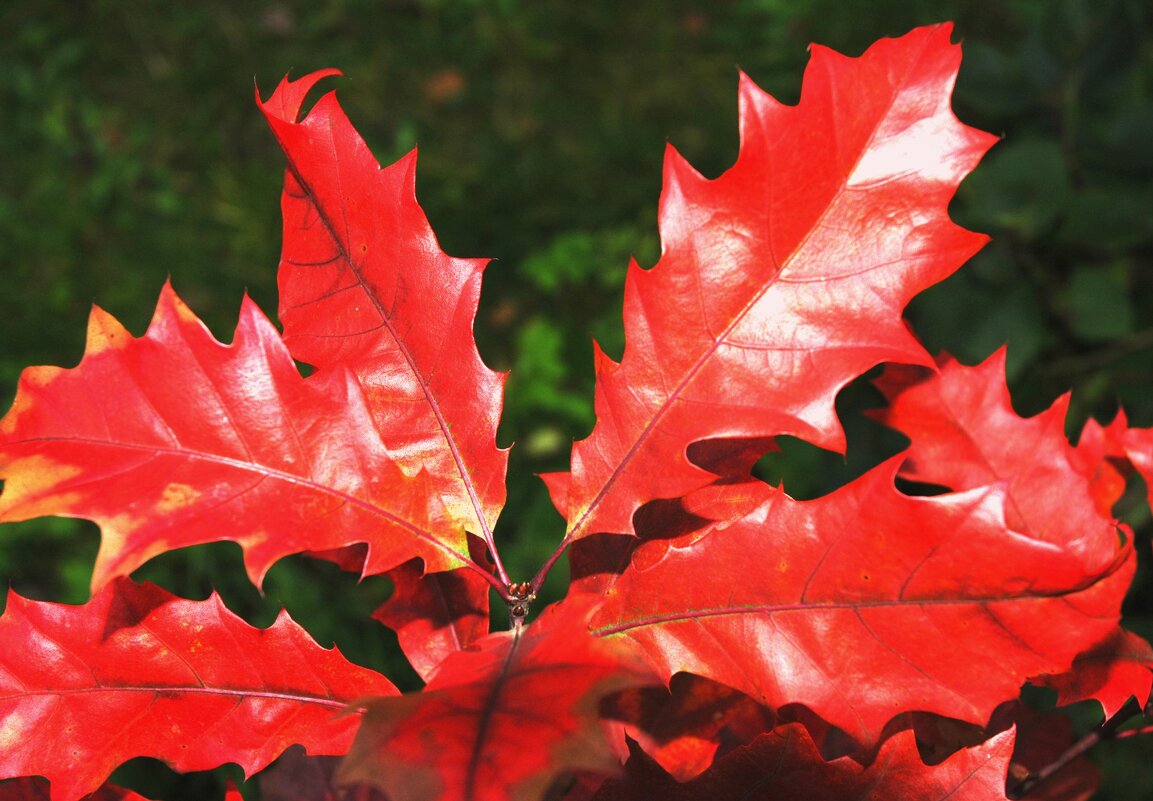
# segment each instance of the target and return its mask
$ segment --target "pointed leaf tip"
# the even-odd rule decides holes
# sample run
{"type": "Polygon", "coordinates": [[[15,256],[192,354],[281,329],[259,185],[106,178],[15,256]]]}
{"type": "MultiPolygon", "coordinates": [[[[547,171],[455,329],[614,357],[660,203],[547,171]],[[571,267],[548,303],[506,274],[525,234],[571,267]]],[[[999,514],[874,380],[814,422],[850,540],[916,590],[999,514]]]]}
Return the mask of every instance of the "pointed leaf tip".
{"type": "Polygon", "coordinates": [[[290,80],[286,74],[267,101],[262,100],[258,86],[256,90],[256,102],[266,113],[273,114],[288,122],[296,122],[305,98],[315,85],[325,78],[344,75],[339,69],[329,68],[313,72],[295,80],[290,80]]]}

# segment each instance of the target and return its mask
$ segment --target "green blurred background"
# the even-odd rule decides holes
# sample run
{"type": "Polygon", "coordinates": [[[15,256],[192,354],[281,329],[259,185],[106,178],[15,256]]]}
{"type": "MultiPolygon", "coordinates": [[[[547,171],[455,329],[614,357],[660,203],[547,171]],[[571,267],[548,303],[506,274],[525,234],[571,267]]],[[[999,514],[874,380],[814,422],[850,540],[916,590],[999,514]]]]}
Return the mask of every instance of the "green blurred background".
{"type": "MultiPolygon", "coordinates": [[[[946,349],[971,364],[1006,342],[1017,410],[1032,415],[1072,388],[1074,429],[1090,414],[1107,422],[1122,403],[1136,425],[1153,426],[1153,5],[1146,0],[715,0],[704,2],[509,0],[197,3],[14,1],[0,7],[0,405],[7,409],[21,368],[31,364],[73,365],[81,358],[88,307],[95,301],[142,334],[166,277],[222,340],[230,339],[243,291],[274,315],[282,157],[253,103],[253,78],[266,95],[282,76],[335,65],[349,77],[329,82],[382,163],[420,143],[418,195],[448,253],[492,257],[476,327],[482,353],[492,367],[511,370],[501,441],[513,443],[508,506],[496,533],[514,577],[528,578],[560,539],[563,527],[534,473],[565,467],[570,443],[592,426],[592,338],[615,357],[621,354],[620,292],[629,255],[650,266],[659,250],[655,221],[663,148],[668,140],[706,175],[718,175],[736,158],[736,69],[785,102],[795,102],[811,40],[855,56],[875,40],[930,22],[954,19],[965,53],[954,107],[962,120],[1005,137],[958,194],[953,216],[995,240],[958,275],[916,300],[908,315],[931,351],[946,349]]],[[[383,628],[364,620],[389,591],[386,580],[356,581],[326,566],[290,559],[273,569],[263,598],[244,582],[237,546],[214,545],[160,557],[139,574],[196,598],[218,585],[232,607],[265,626],[283,604],[323,642],[411,684],[383,628]]],[[[0,535],[0,578],[28,596],[83,601],[99,535],[85,522],[40,521],[6,527],[0,535]]],[[[848,460],[791,441],[761,466],[799,498],[817,496],[901,448],[901,440],[859,416],[879,399],[863,381],[845,391],[840,404],[851,439],[848,460]]],[[[1102,798],[1153,798],[1153,776],[1132,767],[1153,754],[1140,739],[1105,755],[1113,762],[1102,798]]],[[[1147,551],[1149,519],[1135,486],[1122,507],[1147,551]]],[[[1148,634],[1149,592],[1132,600],[1134,625],[1148,634]]],[[[217,786],[206,778],[177,791],[192,799],[217,786]]],[[[135,765],[160,788],[169,780],[159,767],[135,765]]]]}

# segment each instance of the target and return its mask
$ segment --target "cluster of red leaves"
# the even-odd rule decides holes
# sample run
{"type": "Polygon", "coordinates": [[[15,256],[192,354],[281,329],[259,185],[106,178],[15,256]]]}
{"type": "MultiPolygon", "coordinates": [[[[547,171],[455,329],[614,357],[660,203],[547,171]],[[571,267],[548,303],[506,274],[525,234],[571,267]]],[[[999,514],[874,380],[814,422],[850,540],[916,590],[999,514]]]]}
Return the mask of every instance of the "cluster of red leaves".
{"type": "MultiPolygon", "coordinates": [[[[995,138],[960,124],[949,105],[961,52],[941,25],[880,42],[855,59],[814,46],[799,105],[787,108],[741,77],[739,158],[728,172],[708,181],[669,149],[660,206],[661,260],[651,271],[630,265],[624,307],[627,347],[620,364],[597,352],[596,428],[573,448],[571,472],[545,477],[569,528],[554,557],[569,552],[574,576],[568,599],[512,631],[489,633],[489,589],[515,604],[538,589],[552,561],[526,586],[511,583],[491,533],[504,500],[506,453],[495,445],[504,378],[481,363],[472,334],[484,263],[444,255],[414,195],[414,154],[381,170],[330,92],[302,117],[305,96],[329,71],[282,83],[260,106],[287,157],[279,331],[247,300],[231,345],[220,344],[167,286],[146,335],[134,337],[100,308],[92,311],[85,357],[75,369],[29,368],[0,430],[0,520],[60,514],[96,520],[103,532],[88,604],[75,607],[10,597],[0,625],[0,779],[0,799],[139,798],[104,782],[122,761],[151,755],[184,772],[234,762],[261,776],[264,799],[388,798],[394,800],[718,798],[755,786],[759,798],[1005,799],[1010,765],[1036,767],[1063,749],[1069,736],[1016,701],[1023,683],[1055,688],[1062,704],[1096,698],[1110,715],[1132,697],[1149,698],[1153,650],[1119,625],[1120,604],[1136,570],[1131,535],[1110,513],[1132,467],[1153,481],[1153,430],[1090,423],[1074,447],[1064,436],[1066,398],[1036,418],[1020,419],[1009,405],[1002,351],[975,368],[929,357],[901,319],[911,297],[951,274],[985,242],[949,221],[947,203],[995,138]],[[303,551],[394,580],[395,594],[377,613],[427,684],[421,692],[402,696],[388,679],[319,646],[285,614],[267,630],[247,626],[214,597],[192,602],[127,577],[155,554],[219,539],[237,542],[256,585],[276,560],[303,551]],[[833,403],[839,389],[882,362],[883,422],[909,437],[908,450],[826,497],[802,502],[750,476],[750,465],[783,434],[838,451],[846,446],[833,403]],[[934,496],[904,494],[900,478],[937,486],[934,496]]],[[[1093,776],[1076,769],[1045,797],[1084,798],[1093,776]]]]}

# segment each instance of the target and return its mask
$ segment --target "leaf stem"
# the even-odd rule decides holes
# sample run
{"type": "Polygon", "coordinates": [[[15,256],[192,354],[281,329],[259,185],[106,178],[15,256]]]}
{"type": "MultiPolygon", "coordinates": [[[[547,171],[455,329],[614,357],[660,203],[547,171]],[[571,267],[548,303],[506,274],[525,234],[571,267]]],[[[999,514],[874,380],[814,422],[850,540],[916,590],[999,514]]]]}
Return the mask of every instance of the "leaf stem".
{"type": "Polygon", "coordinates": [[[1130,698],[1114,716],[1075,742],[1064,752],[1053,761],[1036,771],[1029,773],[1015,786],[1007,790],[1006,794],[1009,799],[1021,799],[1039,785],[1048,780],[1066,766],[1103,740],[1113,739],[1125,735],[1117,731],[1120,727],[1134,716],[1142,713],[1142,709],[1134,698],[1130,698]]]}
{"type": "Polygon", "coordinates": [[[533,594],[538,594],[548,574],[557,561],[571,543],[573,539],[570,534],[563,539],[548,559],[529,583],[533,594]]]}

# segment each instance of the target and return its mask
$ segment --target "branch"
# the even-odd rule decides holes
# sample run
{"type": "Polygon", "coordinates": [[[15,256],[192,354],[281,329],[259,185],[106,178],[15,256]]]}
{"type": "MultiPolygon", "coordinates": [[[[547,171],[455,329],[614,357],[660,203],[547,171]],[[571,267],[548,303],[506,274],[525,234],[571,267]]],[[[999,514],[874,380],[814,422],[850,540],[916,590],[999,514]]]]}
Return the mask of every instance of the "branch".
{"type": "Polygon", "coordinates": [[[1042,783],[1046,781],[1075,759],[1083,755],[1101,741],[1128,736],[1144,731],[1152,731],[1153,727],[1146,727],[1130,732],[1118,732],[1119,728],[1135,716],[1144,713],[1135,698],[1130,698],[1114,716],[1075,742],[1064,752],[1052,762],[1037,771],[1027,774],[1016,786],[1007,789],[1006,794],[1009,799],[1021,799],[1042,783]]]}

